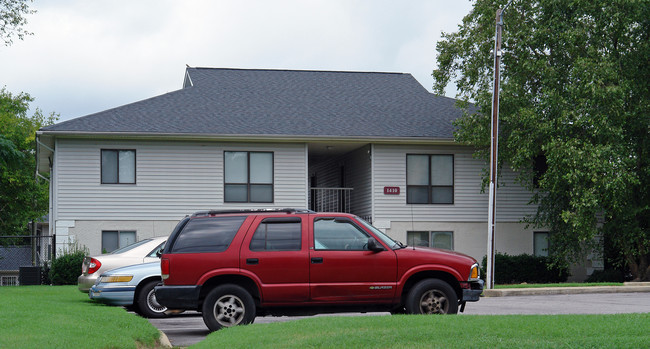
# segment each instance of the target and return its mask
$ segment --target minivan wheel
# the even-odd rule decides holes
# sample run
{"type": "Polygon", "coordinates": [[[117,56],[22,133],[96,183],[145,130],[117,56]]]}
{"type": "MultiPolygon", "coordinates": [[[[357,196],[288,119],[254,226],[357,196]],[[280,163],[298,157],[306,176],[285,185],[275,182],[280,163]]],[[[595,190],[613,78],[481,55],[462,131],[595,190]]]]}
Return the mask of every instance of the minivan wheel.
{"type": "Polygon", "coordinates": [[[232,284],[227,284],[215,288],[209,292],[202,306],[202,314],[205,324],[211,331],[215,331],[225,327],[248,324],[252,323],[255,318],[255,304],[251,295],[242,287],[232,284]]]}
{"type": "Polygon", "coordinates": [[[165,306],[159,304],[155,296],[154,287],[160,283],[160,280],[151,280],[144,285],[140,290],[137,297],[137,304],[136,306],[139,314],[147,318],[160,318],[168,316],[164,313],[168,310],[165,306]]]}
{"type": "Polygon", "coordinates": [[[452,287],[447,283],[439,279],[426,279],[419,282],[410,290],[406,299],[406,311],[410,314],[456,314],[458,311],[458,297],[452,287]]]}

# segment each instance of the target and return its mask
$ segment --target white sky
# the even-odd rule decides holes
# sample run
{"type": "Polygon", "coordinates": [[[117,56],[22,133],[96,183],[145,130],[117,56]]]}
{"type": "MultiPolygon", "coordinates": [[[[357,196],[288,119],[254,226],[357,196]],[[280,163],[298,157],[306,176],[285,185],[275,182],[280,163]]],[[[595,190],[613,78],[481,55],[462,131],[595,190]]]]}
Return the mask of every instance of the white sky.
{"type": "Polygon", "coordinates": [[[274,0],[222,0],[216,1],[128,0],[100,1],[78,0],[36,1],[30,5],[39,12],[29,16],[27,29],[35,34],[22,41],[15,39],[12,46],[0,46],[0,87],[4,86],[13,93],[26,92],[36,99],[30,106],[42,108],[43,113],[58,112],[61,121],[101,111],[154,96],[181,88],[186,64],[197,67],[403,72],[410,73],[428,90],[432,90],[436,53],[435,46],[442,32],[454,32],[472,6],[470,0],[274,0]]]}

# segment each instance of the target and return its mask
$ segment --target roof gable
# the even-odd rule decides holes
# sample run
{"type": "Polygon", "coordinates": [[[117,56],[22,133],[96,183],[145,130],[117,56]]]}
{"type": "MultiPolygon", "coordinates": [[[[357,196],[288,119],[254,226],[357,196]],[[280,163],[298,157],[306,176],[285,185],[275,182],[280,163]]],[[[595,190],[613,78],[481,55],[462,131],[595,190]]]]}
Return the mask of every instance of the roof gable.
{"type": "Polygon", "coordinates": [[[187,68],[183,89],[43,128],[43,132],[71,133],[193,134],[200,135],[302,136],[359,137],[421,137],[439,139],[451,139],[453,130],[452,121],[462,114],[455,106],[455,99],[436,96],[426,91],[410,74],[396,73],[237,69],[199,68],[187,68]]]}

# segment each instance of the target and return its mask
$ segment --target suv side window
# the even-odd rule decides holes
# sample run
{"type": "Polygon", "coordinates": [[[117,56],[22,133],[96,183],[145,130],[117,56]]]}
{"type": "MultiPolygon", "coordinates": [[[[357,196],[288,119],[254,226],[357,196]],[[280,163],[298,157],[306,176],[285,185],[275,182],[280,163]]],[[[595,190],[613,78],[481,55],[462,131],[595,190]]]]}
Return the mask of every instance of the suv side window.
{"type": "Polygon", "coordinates": [[[297,251],[301,249],[301,218],[267,218],[262,221],[256,230],[253,236],[249,247],[251,251],[297,251]]]}
{"type": "Polygon", "coordinates": [[[232,217],[207,217],[195,218],[189,221],[173,243],[171,250],[172,253],[222,252],[225,251],[229,246],[247,216],[234,216],[232,217]]]}
{"type": "Polygon", "coordinates": [[[368,249],[367,243],[370,236],[352,222],[345,219],[333,218],[322,218],[314,221],[314,244],[316,250],[352,250],[359,251],[368,249]]]}

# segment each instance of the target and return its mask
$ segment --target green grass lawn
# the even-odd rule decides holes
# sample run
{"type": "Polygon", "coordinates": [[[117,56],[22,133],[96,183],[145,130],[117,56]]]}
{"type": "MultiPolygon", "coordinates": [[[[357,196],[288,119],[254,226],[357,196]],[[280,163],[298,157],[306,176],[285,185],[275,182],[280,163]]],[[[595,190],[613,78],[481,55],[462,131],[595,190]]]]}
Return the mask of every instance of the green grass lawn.
{"type": "MultiPolygon", "coordinates": [[[[650,341],[650,314],[596,315],[515,315],[493,316],[466,315],[452,316],[407,316],[323,317],[288,322],[235,327],[213,333],[194,347],[201,348],[395,348],[465,347],[508,348],[512,347],[541,348],[647,348],[650,341]]],[[[91,301],[74,286],[22,286],[18,287],[0,287],[0,348],[157,348],[158,331],[145,319],[126,312],[123,308],[105,306],[91,301]]]]}
{"type": "Polygon", "coordinates": [[[76,286],[21,286],[17,287],[0,287],[0,348],[151,348],[156,347],[160,332],[145,319],[128,313],[121,307],[109,307],[90,301],[87,294],[79,292],[76,286]]]}
{"type": "Polygon", "coordinates": [[[485,316],[472,315],[450,316],[408,316],[322,317],[288,322],[234,327],[212,333],[204,340],[190,348],[410,348],[639,348],[647,348],[650,342],[650,314],[620,314],[616,315],[521,315],[485,316]]]}

